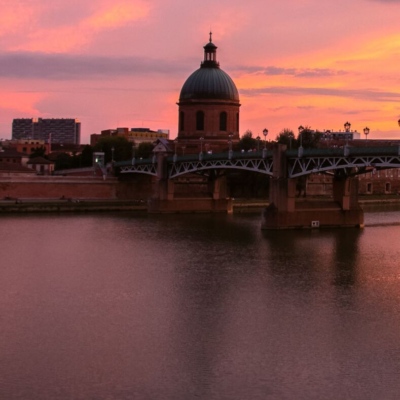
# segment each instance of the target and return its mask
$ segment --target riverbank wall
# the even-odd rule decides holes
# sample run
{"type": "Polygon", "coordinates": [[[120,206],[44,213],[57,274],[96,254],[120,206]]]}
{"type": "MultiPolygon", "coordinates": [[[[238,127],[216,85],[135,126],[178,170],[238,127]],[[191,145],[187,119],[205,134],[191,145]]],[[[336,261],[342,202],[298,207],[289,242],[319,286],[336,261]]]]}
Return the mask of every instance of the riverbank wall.
{"type": "MultiPolygon", "coordinates": [[[[94,212],[117,211],[148,211],[148,199],[152,196],[150,180],[147,176],[139,176],[132,180],[120,180],[115,177],[105,177],[89,176],[85,177],[65,176],[33,176],[28,177],[0,177],[0,213],[56,212],[94,212]]],[[[268,206],[268,200],[261,198],[241,198],[232,200],[232,209],[234,213],[260,212],[268,206]]],[[[400,196],[393,194],[391,195],[369,195],[359,196],[359,202],[362,207],[373,204],[390,203],[400,203],[400,196]]],[[[330,201],[328,196],[307,196],[307,198],[296,200],[300,202],[310,202],[324,200],[330,201]]],[[[177,212],[186,212],[184,208],[177,212]]]]}
{"type": "MultiPolygon", "coordinates": [[[[132,199],[128,200],[112,199],[85,199],[83,200],[70,198],[62,199],[16,199],[10,198],[0,200],[0,214],[15,213],[58,213],[117,212],[131,211],[144,212],[148,212],[148,204],[147,200],[138,200],[132,199]]],[[[260,199],[234,199],[232,202],[233,213],[259,213],[267,207],[269,203],[260,199]]],[[[375,196],[372,198],[359,200],[362,208],[370,208],[376,205],[386,204],[395,206],[400,205],[400,198],[394,198],[390,196],[375,196]]],[[[303,203],[307,203],[320,202],[325,200],[311,198],[302,200],[303,203]]],[[[185,209],[178,212],[184,213],[185,209]]]]}

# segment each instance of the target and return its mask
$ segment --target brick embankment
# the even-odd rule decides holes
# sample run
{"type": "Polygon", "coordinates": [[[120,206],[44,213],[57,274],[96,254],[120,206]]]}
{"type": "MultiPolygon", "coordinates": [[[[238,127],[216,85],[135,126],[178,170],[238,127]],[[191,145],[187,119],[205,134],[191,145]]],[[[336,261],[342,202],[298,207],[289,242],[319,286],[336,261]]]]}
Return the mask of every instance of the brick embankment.
{"type": "MultiPolygon", "coordinates": [[[[268,206],[269,204],[268,200],[258,199],[235,199],[233,202],[233,209],[234,213],[253,212],[257,212],[268,206]]],[[[368,196],[359,196],[359,204],[362,206],[386,204],[400,204],[400,196],[396,195],[368,195],[368,196]]],[[[330,202],[332,205],[332,209],[338,208],[332,202],[332,198],[321,196],[310,196],[305,198],[298,198],[296,208],[300,209],[307,208],[316,208],[319,206],[325,206],[330,202]]]]}
{"type": "Polygon", "coordinates": [[[134,211],[147,211],[147,206],[146,202],[138,200],[133,200],[129,201],[125,200],[92,200],[88,199],[82,200],[67,199],[63,200],[49,199],[26,199],[22,200],[16,199],[0,200],[0,214],[5,213],[33,213],[84,212],[134,211]]]}
{"type": "Polygon", "coordinates": [[[14,198],[21,199],[57,199],[64,198],[115,199],[117,198],[116,194],[117,182],[117,178],[109,178],[105,179],[97,177],[66,177],[44,176],[36,176],[25,178],[8,178],[4,177],[0,178],[0,199],[14,198]]]}

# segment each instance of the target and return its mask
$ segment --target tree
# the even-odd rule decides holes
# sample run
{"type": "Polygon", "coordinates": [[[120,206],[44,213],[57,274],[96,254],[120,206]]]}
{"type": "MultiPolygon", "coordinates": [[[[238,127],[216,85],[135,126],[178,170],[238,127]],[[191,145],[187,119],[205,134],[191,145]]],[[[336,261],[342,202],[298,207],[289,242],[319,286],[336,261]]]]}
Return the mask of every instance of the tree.
{"type": "Polygon", "coordinates": [[[252,138],[252,134],[251,130],[246,130],[246,132],[244,133],[239,141],[238,145],[239,149],[247,151],[251,149],[256,149],[257,147],[257,139],[252,138]]]}
{"type": "Polygon", "coordinates": [[[113,158],[115,162],[116,161],[121,161],[130,159],[132,156],[132,143],[128,141],[125,137],[121,136],[109,136],[105,137],[101,137],[94,147],[94,151],[99,152],[105,152],[105,163],[111,162],[113,158]]]}
{"type": "Polygon", "coordinates": [[[154,147],[152,143],[148,142],[143,142],[141,143],[140,143],[135,151],[135,157],[138,158],[150,158],[154,147]]]}
{"type": "Polygon", "coordinates": [[[81,154],[80,155],[80,163],[81,167],[88,167],[92,166],[93,160],[93,149],[90,145],[86,145],[83,149],[81,154]]]}
{"type": "Polygon", "coordinates": [[[72,156],[66,153],[61,153],[59,154],[58,154],[56,159],[55,160],[55,170],[59,170],[73,168],[72,156]]]}
{"type": "Polygon", "coordinates": [[[38,157],[45,157],[46,149],[44,146],[40,146],[33,149],[29,157],[31,159],[38,157]]]}
{"type": "Polygon", "coordinates": [[[299,145],[301,145],[305,148],[314,148],[318,147],[319,142],[322,136],[320,132],[312,130],[311,128],[307,126],[303,128],[301,125],[299,128],[299,134],[298,139],[299,145]]]}
{"type": "Polygon", "coordinates": [[[276,140],[277,143],[283,144],[287,146],[287,148],[296,148],[297,146],[297,142],[294,135],[293,131],[289,129],[285,128],[277,135],[276,140]]]}

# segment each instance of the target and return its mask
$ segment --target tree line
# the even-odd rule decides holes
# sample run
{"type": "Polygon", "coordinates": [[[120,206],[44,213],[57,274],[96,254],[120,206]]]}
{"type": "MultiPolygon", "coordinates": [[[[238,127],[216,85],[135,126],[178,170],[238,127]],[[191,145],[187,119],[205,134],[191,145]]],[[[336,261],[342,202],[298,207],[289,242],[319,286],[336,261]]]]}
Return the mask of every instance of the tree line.
{"type": "MultiPolygon", "coordinates": [[[[295,136],[293,131],[285,128],[275,138],[274,142],[286,145],[288,149],[296,149],[301,146],[305,148],[317,148],[322,137],[322,133],[314,130],[307,126],[305,127],[299,126],[299,133],[297,137],[295,136]]],[[[246,151],[253,150],[260,150],[266,145],[265,138],[257,137],[253,137],[252,131],[248,130],[242,135],[236,150],[242,150],[246,151]]]]}
{"type": "Polygon", "coordinates": [[[104,152],[105,162],[106,163],[113,161],[121,161],[130,159],[134,156],[138,158],[146,158],[150,157],[153,149],[152,143],[141,143],[136,146],[135,144],[129,141],[125,137],[119,136],[115,136],[113,137],[108,137],[100,138],[95,146],[85,145],[80,151],[66,152],[56,152],[46,155],[46,148],[43,146],[38,147],[31,152],[30,158],[42,157],[48,159],[50,159],[55,162],[55,170],[91,167],[93,163],[93,152],[104,152]]]}
{"type": "MultiPolygon", "coordinates": [[[[58,152],[47,156],[45,146],[38,147],[31,153],[30,158],[34,158],[40,156],[51,160],[55,162],[55,170],[75,168],[82,168],[92,166],[94,152],[103,152],[105,157],[105,164],[113,161],[121,161],[133,158],[148,158],[152,155],[153,144],[146,142],[136,145],[125,138],[121,136],[101,137],[94,146],[86,145],[78,152],[58,152]]],[[[283,129],[276,137],[274,141],[285,145],[290,149],[296,149],[301,146],[306,148],[317,147],[322,134],[312,130],[308,127],[299,127],[299,133],[296,138],[293,131],[289,129],[283,129]]],[[[254,137],[252,131],[247,130],[241,137],[234,150],[239,151],[260,150],[266,145],[265,138],[254,137]]]]}

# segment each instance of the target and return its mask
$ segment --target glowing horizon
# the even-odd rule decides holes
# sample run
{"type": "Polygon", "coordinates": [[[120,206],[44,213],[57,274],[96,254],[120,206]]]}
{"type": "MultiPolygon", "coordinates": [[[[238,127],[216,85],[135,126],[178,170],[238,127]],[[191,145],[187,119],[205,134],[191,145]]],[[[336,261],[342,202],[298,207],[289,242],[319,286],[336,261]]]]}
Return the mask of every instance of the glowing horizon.
{"type": "Polygon", "coordinates": [[[400,138],[400,129],[396,121],[400,118],[400,82],[397,69],[400,59],[400,37],[397,18],[400,0],[356,0],[349,5],[342,0],[326,4],[312,0],[305,2],[287,0],[271,5],[258,2],[245,5],[237,0],[217,3],[207,0],[200,7],[181,0],[100,0],[95,3],[87,0],[60,0],[55,4],[17,0],[11,4],[4,2],[0,19],[0,79],[1,87],[0,114],[0,137],[10,139],[12,118],[78,118],[82,124],[82,143],[88,143],[90,134],[117,127],[147,127],[151,129],[169,129],[171,138],[176,137],[178,109],[176,105],[182,85],[191,73],[199,67],[210,28],[213,32],[213,41],[218,47],[217,57],[222,69],[232,77],[239,91],[241,104],[240,135],[250,129],[256,137],[267,126],[273,139],[284,128],[292,129],[296,134],[298,125],[309,126],[314,129],[343,129],[343,122],[350,121],[353,129],[361,133],[365,125],[371,129],[369,139],[400,138]],[[211,18],[208,7],[214,9],[211,18]]]}

